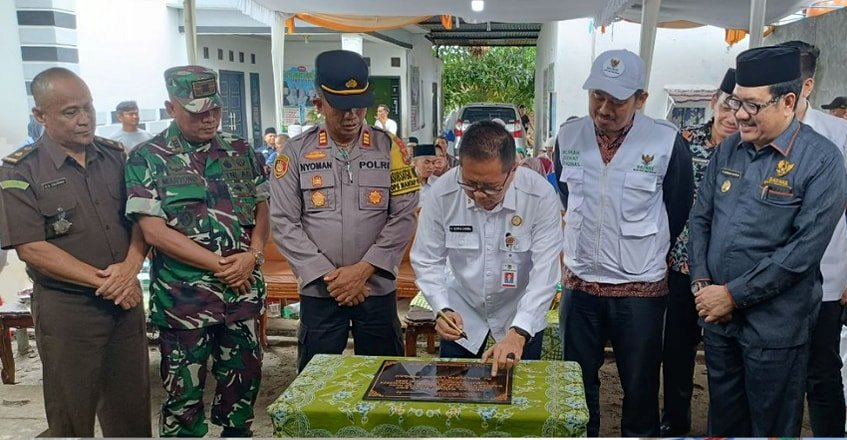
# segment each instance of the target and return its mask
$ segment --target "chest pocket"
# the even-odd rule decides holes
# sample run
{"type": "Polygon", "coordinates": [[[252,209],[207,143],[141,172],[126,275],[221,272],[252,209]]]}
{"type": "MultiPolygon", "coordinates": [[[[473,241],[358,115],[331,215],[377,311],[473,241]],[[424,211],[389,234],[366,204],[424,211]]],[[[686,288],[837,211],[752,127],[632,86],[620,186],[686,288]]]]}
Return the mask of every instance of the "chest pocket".
{"type": "Polygon", "coordinates": [[[480,238],[478,233],[472,232],[469,233],[465,232],[448,232],[446,236],[446,242],[445,244],[447,248],[456,251],[478,251],[480,248],[480,238]]]}
{"type": "Polygon", "coordinates": [[[251,181],[237,181],[235,182],[227,182],[226,186],[232,202],[234,210],[240,225],[245,226],[255,226],[256,190],[255,184],[251,181]]]}
{"type": "MultiPolygon", "coordinates": [[[[645,220],[645,217],[655,208],[652,202],[657,190],[657,176],[643,173],[631,172],[626,174],[622,192],[621,211],[623,219],[631,222],[645,220]]],[[[647,219],[651,221],[654,219],[647,219]]]]}
{"type": "Polygon", "coordinates": [[[162,207],[167,217],[167,224],[187,236],[193,236],[210,232],[211,228],[209,219],[205,187],[198,185],[165,186],[162,207]]]}
{"type": "Polygon", "coordinates": [[[513,232],[511,232],[513,239],[513,244],[510,249],[506,244],[505,238],[500,240],[499,247],[501,251],[511,254],[512,261],[519,263],[528,262],[531,256],[531,234],[527,233],[522,234],[513,232]]]}
{"type": "Polygon", "coordinates": [[[331,211],[335,210],[335,175],[330,171],[318,171],[320,172],[300,173],[300,185],[303,195],[303,201],[306,212],[314,212],[331,211]]]}
{"type": "Polygon", "coordinates": [[[44,219],[45,236],[47,240],[63,237],[72,234],[79,233],[85,230],[85,224],[78,211],[76,198],[70,193],[52,195],[50,198],[38,200],[38,208],[44,219]]]}
{"type": "Polygon", "coordinates": [[[362,170],[359,175],[358,195],[359,201],[359,210],[375,210],[384,211],[388,209],[389,201],[390,175],[388,171],[372,171],[362,170]]]}

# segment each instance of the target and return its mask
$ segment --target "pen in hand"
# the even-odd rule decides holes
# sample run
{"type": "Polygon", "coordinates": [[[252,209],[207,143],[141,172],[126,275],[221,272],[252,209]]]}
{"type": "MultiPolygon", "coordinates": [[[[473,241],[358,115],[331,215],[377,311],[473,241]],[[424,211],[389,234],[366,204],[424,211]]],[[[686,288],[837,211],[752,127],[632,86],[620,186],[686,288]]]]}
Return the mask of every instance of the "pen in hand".
{"type": "Polygon", "coordinates": [[[437,317],[444,319],[444,320],[450,328],[460,333],[461,338],[468,339],[466,334],[463,330],[459,328],[453,320],[442,311],[440,309],[437,313],[437,317]]]}

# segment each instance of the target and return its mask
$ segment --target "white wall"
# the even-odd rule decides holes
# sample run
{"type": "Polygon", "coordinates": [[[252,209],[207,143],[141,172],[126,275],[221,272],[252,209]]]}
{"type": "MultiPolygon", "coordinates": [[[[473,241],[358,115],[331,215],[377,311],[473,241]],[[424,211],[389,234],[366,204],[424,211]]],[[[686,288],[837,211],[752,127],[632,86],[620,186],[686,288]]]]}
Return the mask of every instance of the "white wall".
{"type": "Polygon", "coordinates": [[[536,150],[543,146],[547,136],[544,129],[547,117],[546,116],[547,109],[545,96],[548,92],[544,81],[545,77],[544,73],[550,64],[556,62],[559,22],[551,22],[543,24],[537,40],[536,53],[535,80],[535,102],[533,111],[535,116],[533,123],[535,128],[536,150]]]}
{"type": "Polygon", "coordinates": [[[5,104],[0,107],[0,156],[4,156],[13,151],[25,141],[27,134],[26,129],[30,112],[25,85],[19,37],[17,30],[17,18],[15,2],[11,1],[2,1],[0,5],[0,29],[4,29],[3,36],[0,40],[0,59],[4,60],[3,67],[0,71],[0,94],[3,98],[5,104]]]}
{"type": "MultiPolygon", "coordinates": [[[[410,34],[410,42],[415,47],[410,50],[388,43],[364,39],[362,56],[370,58],[370,74],[373,76],[400,77],[402,120],[400,137],[416,136],[422,142],[431,142],[433,129],[432,120],[431,83],[441,81],[442,62],[433,56],[431,43],[422,35],[410,34]],[[409,65],[418,65],[423,86],[421,95],[422,105],[422,116],[425,126],[417,131],[410,131],[410,89],[407,69],[409,65]],[[401,61],[399,67],[391,67],[391,57],[398,57],[401,61]]],[[[284,63],[287,66],[301,65],[314,66],[314,58],[323,51],[341,49],[340,36],[338,41],[311,41],[307,44],[300,41],[285,41],[284,63]]],[[[373,122],[374,115],[367,115],[368,122],[373,122]]]]}
{"type": "Polygon", "coordinates": [[[222,70],[244,72],[244,80],[245,130],[248,138],[252,137],[251,93],[249,73],[258,73],[260,79],[261,127],[262,133],[266,127],[278,127],[276,120],[275,110],[272,61],[271,54],[271,40],[265,37],[230,35],[199,35],[198,40],[198,63],[218,71],[222,70]],[[217,54],[217,49],[224,49],[224,60],[218,60],[217,54]],[[209,47],[209,59],[203,58],[203,47],[209,47]],[[244,52],[245,59],[244,63],[239,62],[239,52],[244,52]],[[234,61],[230,62],[228,56],[230,50],[234,52],[234,61]],[[256,64],[251,64],[251,54],[256,54],[256,64]]]}
{"type": "MultiPolygon", "coordinates": [[[[187,64],[184,36],[178,32],[179,23],[177,10],[166,7],[162,0],[84,0],[77,2],[77,24],[80,73],[91,89],[95,107],[101,115],[113,111],[117,103],[126,100],[135,100],[141,109],[160,109],[167,97],[162,73],[169,67],[187,64]]],[[[102,124],[109,124],[108,120],[98,120],[102,124]]]]}
{"type": "MultiPolygon", "coordinates": [[[[433,131],[441,127],[433,127],[433,113],[436,109],[432,109],[432,82],[439,83],[439,94],[443,96],[441,89],[442,61],[433,55],[432,44],[421,34],[415,34],[412,39],[413,49],[408,52],[408,64],[419,67],[420,71],[421,88],[420,99],[420,117],[423,122],[422,128],[416,131],[405,133],[411,128],[408,121],[405,125],[403,137],[414,136],[418,138],[421,143],[431,143],[433,139],[433,131]]],[[[408,75],[403,75],[406,85],[404,94],[404,113],[410,116],[410,99],[408,75]]],[[[439,97],[439,105],[443,105],[440,95],[439,97]]],[[[443,120],[443,115],[436,120],[443,120]]]]}
{"type": "MultiPolygon", "coordinates": [[[[727,68],[734,66],[736,55],[747,48],[746,41],[729,48],[724,41],[724,30],[716,27],[705,26],[692,29],[658,29],[654,54],[652,71],[645,112],[650,117],[665,118],[668,96],[664,89],[667,85],[719,85],[727,68]]],[[[589,24],[586,19],[558,22],[558,43],[556,69],[557,113],[558,123],[564,122],[569,115],[581,116],[587,114],[587,94],[582,88],[582,84],[587,77],[594,57],[607,49],[627,49],[638,54],[640,34],[640,24],[620,22],[606,28],[606,34],[601,34],[598,29],[593,36],[589,31],[589,24]]]]}

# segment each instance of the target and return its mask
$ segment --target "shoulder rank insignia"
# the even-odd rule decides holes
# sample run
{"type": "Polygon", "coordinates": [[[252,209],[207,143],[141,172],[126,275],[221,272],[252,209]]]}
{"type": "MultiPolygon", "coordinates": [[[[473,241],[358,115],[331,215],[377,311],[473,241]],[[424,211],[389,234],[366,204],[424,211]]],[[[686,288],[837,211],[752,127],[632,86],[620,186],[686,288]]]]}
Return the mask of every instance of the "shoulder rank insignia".
{"type": "Polygon", "coordinates": [[[5,162],[14,165],[22,160],[34,151],[36,148],[35,144],[30,144],[19,149],[7,156],[3,158],[3,162],[5,162]]]}
{"type": "Polygon", "coordinates": [[[322,129],[319,130],[318,137],[318,145],[319,147],[324,148],[328,146],[328,135],[326,130],[322,128],[322,129]]]}
{"type": "Polygon", "coordinates": [[[785,160],[780,160],[777,165],[776,169],[776,173],[778,177],[782,177],[786,175],[791,171],[792,171],[795,165],[794,163],[789,162],[785,160]]]}
{"type": "Polygon", "coordinates": [[[362,146],[368,148],[372,147],[371,146],[371,134],[368,128],[364,128],[362,136],[362,146]]]}
{"type": "Polygon", "coordinates": [[[94,141],[98,144],[115,150],[122,151],[127,151],[122,144],[116,141],[103,137],[95,136],[94,141]]]}

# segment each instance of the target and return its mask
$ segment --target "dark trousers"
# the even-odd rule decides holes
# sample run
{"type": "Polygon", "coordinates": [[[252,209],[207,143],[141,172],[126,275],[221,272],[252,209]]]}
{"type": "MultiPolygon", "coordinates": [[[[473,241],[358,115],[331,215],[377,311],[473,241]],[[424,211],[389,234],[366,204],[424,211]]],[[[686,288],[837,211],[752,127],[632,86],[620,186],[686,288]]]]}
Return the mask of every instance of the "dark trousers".
{"type": "Polygon", "coordinates": [[[588,436],[599,437],[600,419],[599,392],[600,387],[599,370],[604,361],[604,348],[607,341],[611,341],[624,394],[621,432],[623,437],[657,437],[659,433],[659,417],[658,402],[659,374],[662,349],[662,331],[666,306],[666,297],[648,298],[624,297],[600,297],[576,290],[565,290],[560,308],[560,329],[563,336],[564,360],[578,362],[581,368],[590,418],[588,426],[588,436]]]}
{"type": "Polygon", "coordinates": [[[704,341],[709,384],[709,409],[707,435],[723,437],[800,437],[809,345],[788,348],[766,349],[744,346],[735,338],[725,336],[704,329],[704,341]]]}
{"type": "Polygon", "coordinates": [[[32,305],[37,345],[43,368],[43,390],[50,437],[92,437],[94,433],[95,413],[105,437],[151,437],[149,364],[144,311],[142,305],[126,311],[93,294],[65,293],[36,285],[32,305]]]}
{"type": "Polygon", "coordinates": [[[668,279],[670,293],[668,297],[668,306],[666,315],[662,359],[662,370],[664,397],[662,416],[662,424],[667,425],[671,430],[669,434],[683,436],[691,430],[691,401],[693,390],[693,377],[697,345],[701,339],[701,329],[698,323],[698,318],[693,295],[690,289],[690,277],[686,274],[671,270],[668,279]]]}
{"type": "Polygon", "coordinates": [[[300,297],[300,310],[301,318],[298,330],[298,372],[303,370],[315,354],[341,354],[347,345],[347,339],[352,329],[355,355],[392,356],[403,356],[402,329],[397,315],[396,292],[382,296],[369,296],[360,305],[349,307],[340,305],[332,298],[300,297]]]}
{"type": "MultiPolygon", "coordinates": [[[[485,350],[485,343],[477,353],[473,353],[463,347],[454,341],[441,340],[439,348],[439,356],[443,358],[481,358],[485,350]]],[[[522,360],[537,360],[541,359],[544,329],[536,333],[529,343],[525,345],[521,357],[522,360]]]]}
{"type": "Polygon", "coordinates": [[[843,307],[838,300],[822,302],[817,322],[811,336],[810,354],[806,387],[810,423],[814,437],[844,437],[845,415],[845,403],[841,373],[842,363],[839,351],[840,343],[840,334],[842,325],[840,319],[843,307]]]}

